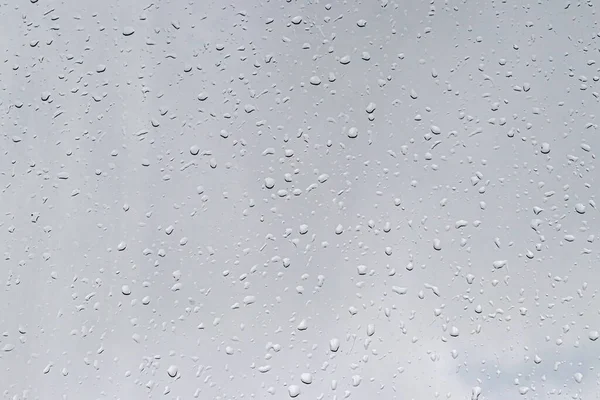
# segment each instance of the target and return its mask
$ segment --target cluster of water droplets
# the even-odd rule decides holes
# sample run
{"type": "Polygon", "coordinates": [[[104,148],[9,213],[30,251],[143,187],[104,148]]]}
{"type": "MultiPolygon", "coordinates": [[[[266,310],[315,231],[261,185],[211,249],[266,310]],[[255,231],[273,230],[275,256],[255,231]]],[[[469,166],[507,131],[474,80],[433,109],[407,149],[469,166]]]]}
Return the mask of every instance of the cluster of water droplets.
{"type": "Polygon", "coordinates": [[[600,33],[593,2],[518,5],[503,1],[480,4],[456,1],[349,3],[341,2],[221,3],[51,3],[34,0],[1,8],[4,44],[0,160],[4,288],[0,300],[0,385],[6,398],[142,397],[239,399],[274,397],[338,399],[379,395],[388,398],[443,398],[498,399],[519,395],[529,398],[591,398],[597,393],[600,327],[596,166],[597,126],[600,33]]]}

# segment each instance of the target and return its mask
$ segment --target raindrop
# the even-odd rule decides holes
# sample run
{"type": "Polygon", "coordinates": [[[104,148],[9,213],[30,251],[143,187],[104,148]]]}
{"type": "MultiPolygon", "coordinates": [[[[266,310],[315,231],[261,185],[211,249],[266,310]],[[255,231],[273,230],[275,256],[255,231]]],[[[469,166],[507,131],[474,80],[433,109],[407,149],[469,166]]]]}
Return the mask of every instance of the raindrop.
{"type": "Polygon", "coordinates": [[[528,393],[530,389],[530,388],[525,386],[521,386],[520,388],[519,386],[519,393],[520,395],[524,395],[528,393]]]}
{"type": "Polygon", "coordinates": [[[408,291],[408,289],[404,287],[394,286],[392,287],[392,291],[396,293],[397,294],[401,295],[405,295],[408,291]]]}
{"type": "Polygon", "coordinates": [[[170,365],[167,370],[167,372],[170,377],[174,377],[177,375],[178,371],[178,367],[174,365],[170,365]]]}
{"type": "Polygon", "coordinates": [[[542,154],[546,154],[550,153],[550,144],[546,142],[545,142],[541,144],[541,150],[540,150],[542,154]]]}
{"type": "Polygon", "coordinates": [[[339,339],[335,338],[332,338],[329,343],[329,347],[331,352],[336,352],[338,351],[340,347],[340,343],[339,339]]]}
{"type": "Polygon", "coordinates": [[[311,384],[313,380],[312,374],[308,373],[302,373],[301,376],[301,381],[306,384],[311,384]]]}
{"type": "Polygon", "coordinates": [[[275,185],[275,180],[272,178],[268,177],[264,179],[264,184],[267,189],[273,189],[275,185]]]}
{"type": "Polygon", "coordinates": [[[374,324],[368,324],[367,327],[367,335],[369,336],[373,336],[375,332],[375,328],[374,324]]]}
{"type": "Polygon", "coordinates": [[[299,331],[303,331],[307,330],[308,326],[307,322],[304,318],[298,325],[297,328],[299,331]]]}
{"type": "Polygon", "coordinates": [[[2,349],[5,352],[9,352],[15,349],[15,345],[13,344],[8,343],[4,345],[2,349]]]}
{"type": "Polygon", "coordinates": [[[294,398],[298,396],[300,393],[300,387],[296,385],[290,385],[288,388],[288,392],[290,397],[294,398]]]}

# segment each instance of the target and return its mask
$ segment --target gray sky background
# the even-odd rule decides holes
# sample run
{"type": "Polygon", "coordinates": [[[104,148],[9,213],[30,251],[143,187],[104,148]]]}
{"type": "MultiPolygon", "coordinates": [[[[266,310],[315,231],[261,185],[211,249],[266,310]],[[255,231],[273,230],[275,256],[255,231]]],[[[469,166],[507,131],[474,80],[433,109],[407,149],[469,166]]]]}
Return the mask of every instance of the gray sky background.
{"type": "Polygon", "coordinates": [[[304,1],[172,2],[39,0],[0,4],[0,125],[0,193],[3,288],[0,292],[0,386],[5,399],[191,399],[287,398],[297,385],[300,399],[356,399],[371,395],[395,399],[475,399],[498,400],[510,397],[600,399],[600,323],[596,149],[598,138],[600,31],[593,2],[421,1],[320,2],[304,1]],[[330,340],[340,340],[339,351],[330,351],[330,340]],[[313,383],[301,383],[308,372],[313,383]]]}

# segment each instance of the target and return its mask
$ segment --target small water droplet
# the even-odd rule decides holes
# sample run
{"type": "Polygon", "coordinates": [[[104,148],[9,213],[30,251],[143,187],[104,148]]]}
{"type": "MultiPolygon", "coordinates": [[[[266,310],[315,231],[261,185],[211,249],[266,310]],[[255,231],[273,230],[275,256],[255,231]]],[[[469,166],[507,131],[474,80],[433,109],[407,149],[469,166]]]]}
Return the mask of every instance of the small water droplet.
{"type": "Polygon", "coordinates": [[[546,154],[550,153],[550,144],[546,142],[545,142],[541,144],[541,146],[540,150],[542,154],[546,154]]]}
{"type": "Polygon", "coordinates": [[[335,352],[337,352],[338,351],[340,347],[340,343],[339,339],[335,338],[334,338],[329,341],[329,345],[330,351],[335,352]]]}
{"type": "Polygon", "coordinates": [[[170,377],[174,377],[177,375],[178,371],[178,367],[174,365],[170,365],[167,370],[167,372],[170,377]]]}
{"type": "Polygon", "coordinates": [[[290,385],[288,388],[288,392],[290,397],[294,398],[298,396],[300,393],[300,387],[296,385],[290,385]]]}
{"type": "Polygon", "coordinates": [[[301,376],[301,381],[306,384],[311,384],[313,380],[312,374],[308,373],[302,373],[301,376]]]}

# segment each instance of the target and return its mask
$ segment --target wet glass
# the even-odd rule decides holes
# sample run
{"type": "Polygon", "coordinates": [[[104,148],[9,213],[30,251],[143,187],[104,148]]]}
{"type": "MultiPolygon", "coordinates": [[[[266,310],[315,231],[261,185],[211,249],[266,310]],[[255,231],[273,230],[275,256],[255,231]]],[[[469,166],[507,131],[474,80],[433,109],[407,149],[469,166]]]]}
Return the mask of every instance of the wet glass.
{"type": "Polygon", "coordinates": [[[590,399],[599,397],[600,345],[598,163],[600,96],[598,3],[587,1],[330,1],[122,1],[26,0],[0,4],[0,127],[0,242],[2,247],[0,305],[0,387],[3,399],[359,399],[377,396],[387,399],[590,399]]]}

